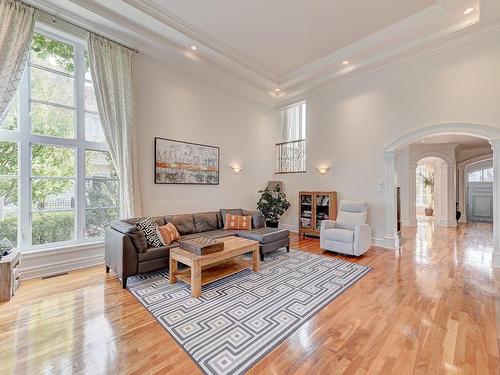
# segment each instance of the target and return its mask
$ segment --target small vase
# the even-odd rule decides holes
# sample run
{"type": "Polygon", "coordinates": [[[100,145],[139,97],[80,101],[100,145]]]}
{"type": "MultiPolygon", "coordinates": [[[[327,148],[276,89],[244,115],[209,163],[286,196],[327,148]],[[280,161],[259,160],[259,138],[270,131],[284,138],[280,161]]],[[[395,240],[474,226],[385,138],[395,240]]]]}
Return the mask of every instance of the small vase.
{"type": "Polygon", "coordinates": [[[425,215],[428,216],[433,216],[433,209],[431,208],[425,208],[425,215]]]}

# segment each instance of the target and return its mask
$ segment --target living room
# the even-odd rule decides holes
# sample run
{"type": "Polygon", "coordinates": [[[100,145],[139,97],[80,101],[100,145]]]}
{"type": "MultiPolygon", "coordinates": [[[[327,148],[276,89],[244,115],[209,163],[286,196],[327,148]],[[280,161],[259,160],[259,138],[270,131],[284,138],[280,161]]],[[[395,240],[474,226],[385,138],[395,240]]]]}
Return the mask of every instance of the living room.
{"type": "Polygon", "coordinates": [[[0,251],[0,374],[74,373],[115,374],[150,373],[234,374],[247,373],[467,373],[496,374],[500,369],[498,289],[500,278],[500,109],[500,2],[492,0],[329,1],[265,1],[81,0],[0,0],[0,251]],[[416,170],[420,161],[430,157],[435,169],[424,186],[416,170]],[[427,203],[425,220],[414,219],[419,200],[427,203]],[[469,193],[473,186],[489,188],[469,193]]]}

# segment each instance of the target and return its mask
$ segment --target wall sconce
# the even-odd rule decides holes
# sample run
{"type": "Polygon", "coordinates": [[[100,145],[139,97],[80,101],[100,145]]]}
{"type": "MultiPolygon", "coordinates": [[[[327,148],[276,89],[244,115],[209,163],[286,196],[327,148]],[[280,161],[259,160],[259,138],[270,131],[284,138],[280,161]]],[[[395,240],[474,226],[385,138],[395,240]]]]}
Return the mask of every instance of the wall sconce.
{"type": "Polygon", "coordinates": [[[239,166],[231,166],[231,170],[232,169],[234,173],[238,175],[239,173],[243,168],[239,166]]]}
{"type": "Polygon", "coordinates": [[[326,175],[326,174],[330,168],[331,167],[318,167],[316,168],[321,175],[326,175]]]}

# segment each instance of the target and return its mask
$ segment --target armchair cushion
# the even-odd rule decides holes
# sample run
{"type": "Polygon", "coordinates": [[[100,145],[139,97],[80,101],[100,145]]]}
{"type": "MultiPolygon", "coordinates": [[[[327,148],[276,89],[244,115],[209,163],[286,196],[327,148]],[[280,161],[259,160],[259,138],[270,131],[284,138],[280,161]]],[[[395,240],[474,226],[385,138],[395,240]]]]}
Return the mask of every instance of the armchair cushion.
{"type": "Polygon", "coordinates": [[[362,223],[366,223],[366,212],[354,212],[340,211],[337,220],[337,226],[344,229],[354,230],[356,224],[362,223]]]}
{"type": "Polygon", "coordinates": [[[353,243],[354,241],[354,232],[355,231],[351,230],[336,228],[332,228],[330,229],[325,229],[321,234],[324,238],[325,240],[336,241],[346,243],[353,243]]]}

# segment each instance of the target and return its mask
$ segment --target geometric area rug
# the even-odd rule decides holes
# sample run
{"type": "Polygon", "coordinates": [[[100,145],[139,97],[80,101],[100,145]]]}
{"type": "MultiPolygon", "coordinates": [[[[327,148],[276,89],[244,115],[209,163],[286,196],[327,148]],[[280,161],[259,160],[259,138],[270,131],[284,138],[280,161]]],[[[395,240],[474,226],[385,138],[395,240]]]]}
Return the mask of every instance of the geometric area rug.
{"type": "Polygon", "coordinates": [[[173,285],[169,284],[168,271],[164,270],[129,278],[128,289],[164,327],[206,374],[243,374],[319,311],[371,270],[368,267],[338,259],[294,250],[289,253],[278,251],[273,253],[262,262],[259,273],[247,269],[202,287],[202,297],[192,298],[189,285],[180,281],[173,285]]]}

